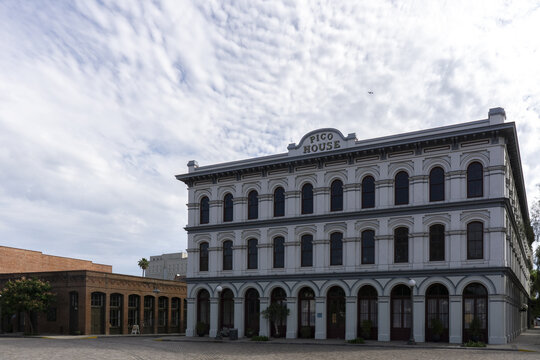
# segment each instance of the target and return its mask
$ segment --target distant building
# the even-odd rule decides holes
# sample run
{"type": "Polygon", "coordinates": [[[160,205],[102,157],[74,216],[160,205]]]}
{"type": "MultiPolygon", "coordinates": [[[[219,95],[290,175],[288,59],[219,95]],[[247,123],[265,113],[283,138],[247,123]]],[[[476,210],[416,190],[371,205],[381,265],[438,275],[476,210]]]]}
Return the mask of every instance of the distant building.
{"type": "Polygon", "coordinates": [[[149,266],[145,273],[145,277],[158,279],[173,280],[180,278],[185,278],[187,271],[187,253],[183,252],[173,253],[159,255],[150,257],[149,266]]]}

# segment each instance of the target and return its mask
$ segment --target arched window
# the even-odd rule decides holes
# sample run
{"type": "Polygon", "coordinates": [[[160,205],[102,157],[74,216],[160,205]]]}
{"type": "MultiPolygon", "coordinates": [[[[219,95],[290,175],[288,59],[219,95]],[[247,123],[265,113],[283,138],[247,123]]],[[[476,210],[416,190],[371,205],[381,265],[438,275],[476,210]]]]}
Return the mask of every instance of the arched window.
{"type": "Polygon", "coordinates": [[[138,295],[133,295],[133,294],[128,296],[128,332],[131,332],[133,325],[139,325],[140,323],[139,319],[140,317],[140,296],[138,295]]]}
{"type": "Polygon", "coordinates": [[[284,189],[281,187],[279,187],[275,189],[274,194],[274,217],[278,217],[286,215],[285,214],[285,200],[284,189]]]}
{"type": "Polygon", "coordinates": [[[312,214],[313,212],[313,187],[309,182],[302,187],[302,191],[301,212],[303,214],[312,214]]]}
{"type": "Polygon", "coordinates": [[[308,234],[301,236],[301,266],[304,267],[309,267],[313,266],[313,236],[309,234],[308,234]]]}
{"type": "Polygon", "coordinates": [[[233,221],[233,195],[229,193],[227,193],[224,197],[223,218],[223,222],[228,222],[233,221]]]}
{"type": "Polygon", "coordinates": [[[202,333],[207,334],[209,330],[210,318],[210,297],[208,291],[203,289],[198,292],[197,299],[197,322],[203,324],[204,326],[202,333]]]}
{"type": "Polygon", "coordinates": [[[204,242],[200,244],[199,249],[199,271],[208,271],[208,267],[209,263],[208,259],[208,252],[209,244],[206,242],[204,242]]]}
{"type": "Polygon", "coordinates": [[[483,195],[483,166],[478,162],[473,162],[468,166],[467,171],[467,198],[482,197],[483,195]]]}
{"type": "Polygon", "coordinates": [[[429,197],[430,201],[440,201],[444,200],[445,196],[444,171],[441,167],[435,167],[430,171],[429,178],[429,197]]]}
{"type": "Polygon", "coordinates": [[[258,265],[258,251],[257,247],[258,243],[257,239],[251,239],[249,240],[248,241],[248,269],[257,269],[258,265]]]}
{"type": "Polygon", "coordinates": [[[362,208],[373,208],[375,205],[375,181],[373,177],[371,176],[366,176],[362,181],[362,208]]]}
{"type": "Polygon", "coordinates": [[[158,298],[158,333],[162,333],[166,332],[168,316],[169,299],[163,296],[158,298]]]}
{"type": "Polygon", "coordinates": [[[122,329],[123,317],[122,319],[123,311],[123,295],[119,294],[110,294],[109,313],[109,325],[110,323],[109,332],[111,334],[122,334],[122,329]]]}
{"type": "Polygon", "coordinates": [[[467,225],[467,259],[483,259],[483,224],[480,222],[472,222],[467,225]]]}
{"type": "Polygon", "coordinates": [[[335,180],[331,183],[331,187],[330,210],[333,211],[342,211],[343,209],[343,184],[341,180],[335,180]]]}
{"type": "Polygon", "coordinates": [[[144,296],[143,303],[144,308],[143,309],[143,320],[142,333],[154,333],[155,310],[155,297],[148,295],[144,296]]]}
{"type": "Polygon", "coordinates": [[[343,265],[343,241],[342,243],[343,235],[341,232],[335,232],[330,235],[330,265],[343,265]]]}
{"type": "Polygon", "coordinates": [[[209,201],[208,197],[205,196],[201,199],[200,204],[200,224],[208,224],[209,222],[209,201]]]}
{"type": "Polygon", "coordinates": [[[273,267],[276,268],[284,268],[284,238],[280,236],[273,239],[273,267]]]}
{"type": "Polygon", "coordinates": [[[362,264],[375,264],[375,251],[374,230],[366,230],[361,233],[362,264]]]}
{"type": "Polygon", "coordinates": [[[258,217],[258,195],[257,191],[253,190],[249,192],[248,197],[248,219],[257,219],[258,217]]]}
{"type": "Polygon", "coordinates": [[[462,341],[466,342],[472,339],[474,337],[478,338],[474,341],[480,341],[487,342],[488,338],[488,294],[486,288],[482,285],[478,283],[471,283],[463,290],[463,337],[462,341]]]}
{"type": "Polygon", "coordinates": [[[429,247],[430,261],[445,261],[445,237],[444,233],[445,229],[444,225],[440,224],[433,225],[429,227],[429,247]]]}
{"type": "Polygon", "coordinates": [[[408,262],[408,228],[404,227],[400,227],[394,230],[394,263],[401,263],[408,262]]]}
{"type": "Polygon", "coordinates": [[[409,203],[409,176],[405,171],[401,171],[395,175],[395,205],[401,205],[409,203]]]}
{"type": "Polygon", "coordinates": [[[223,270],[232,270],[233,268],[233,242],[229,240],[223,242],[223,270]]]}

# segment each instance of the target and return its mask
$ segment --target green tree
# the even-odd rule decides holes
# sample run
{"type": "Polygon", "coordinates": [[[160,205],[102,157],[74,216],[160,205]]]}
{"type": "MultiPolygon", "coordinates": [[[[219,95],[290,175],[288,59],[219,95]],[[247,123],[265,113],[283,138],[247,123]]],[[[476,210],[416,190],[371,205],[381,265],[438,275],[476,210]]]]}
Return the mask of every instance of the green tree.
{"type": "Polygon", "coordinates": [[[28,279],[24,277],[14,280],[9,280],[0,292],[0,304],[3,313],[14,314],[20,312],[24,313],[27,321],[30,326],[30,332],[34,334],[34,325],[32,319],[32,313],[41,312],[45,311],[55,299],[55,295],[51,291],[51,286],[48,282],[35,278],[28,279]]]}
{"type": "Polygon", "coordinates": [[[145,258],[143,258],[139,260],[138,265],[142,270],[142,275],[144,278],[145,272],[145,271],[149,266],[149,261],[145,258]]]}
{"type": "Polygon", "coordinates": [[[290,312],[286,305],[275,302],[270,304],[268,308],[262,311],[262,314],[265,319],[269,319],[274,324],[275,334],[278,335],[279,333],[279,329],[278,324],[283,324],[290,312]]]}

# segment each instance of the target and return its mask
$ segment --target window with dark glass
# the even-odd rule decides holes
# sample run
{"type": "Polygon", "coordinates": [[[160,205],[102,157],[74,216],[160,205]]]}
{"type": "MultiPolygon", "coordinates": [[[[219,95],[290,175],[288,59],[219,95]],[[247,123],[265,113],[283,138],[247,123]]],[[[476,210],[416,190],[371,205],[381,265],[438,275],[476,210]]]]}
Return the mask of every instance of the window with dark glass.
{"type": "Polygon", "coordinates": [[[257,219],[258,217],[258,195],[257,191],[253,190],[249,192],[248,197],[248,219],[257,219]]]}
{"type": "Polygon", "coordinates": [[[109,317],[110,327],[115,328],[121,327],[122,319],[122,301],[123,299],[121,294],[111,294],[110,296],[109,313],[109,317]]]}
{"type": "Polygon", "coordinates": [[[478,162],[473,162],[468,166],[467,171],[467,198],[482,197],[483,195],[483,166],[478,162]]]}
{"type": "Polygon", "coordinates": [[[158,326],[162,327],[166,327],[167,325],[168,306],[168,302],[169,302],[167,297],[159,297],[158,300],[158,326]]]}
{"type": "Polygon", "coordinates": [[[440,224],[435,224],[437,225],[432,225],[429,229],[429,247],[430,261],[444,261],[445,257],[445,244],[444,225],[440,224]]]}
{"type": "Polygon", "coordinates": [[[200,203],[200,224],[205,224],[209,223],[209,201],[208,197],[204,196],[201,200],[200,203]]]}
{"type": "Polygon", "coordinates": [[[467,259],[483,259],[483,224],[480,222],[472,222],[467,225],[467,259]]]}
{"type": "Polygon", "coordinates": [[[224,196],[223,218],[223,222],[228,222],[233,221],[233,198],[232,194],[229,193],[224,196]]]}
{"type": "Polygon", "coordinates": [[[313,212],[313,187],[310,183],[306,184],[302,187],[302,191],[301,212],[303,214],[312,214],[313,212]]]}
{"type": "Polygon", "coordinates": [[[233,266],[233,251],[232,246],[233,248],[233,242],[229,240],[223,242],[223,270],[232,270],[233,266]]]}
{"type": "Polygon", "coordinates": [[[409,204],[409,176],[406,172],[402,171],[397,173],[395,177],[395,205],[409,204]]]}
{"type": "Polygon", "coordinates": [[[429,197],[430,201],[440,201],[444,200],[445,195],[444,194],[445,191],[444,186],[444,170],[440,167],[435,167],[430,171],[429,178],[429,197]]]}
{"type": "Polygon", "coordinates": [[[330,203],[330,210],[333,211],[342,211],[343,209],[343,184],[341,180],[335,180],[331,183],[330,196],[331,194],[330,203]]]}
{"type": "Polygon", "coordinates": [[[308,234],[301,236],[301,266],[304,267],[309,267],[313,266],[313,236],[309,234],[308,234]]]}
{"type": "Polygon", "coordinates": [[[362,181],[362,208],[373,208],[375,205],[375,181],[373,177],[371,176],[366,176],[362,181]]]}
{"type": "Polygon", "coordinates": [[[274,217],[284,216],[285,214],[285,196],[283,187],[279,187],[275,189],[274,194],[274,217]]]}
{"type": "Polygon", "coordinates": [[[273,245],[273,267],[276,268],[284,268],[284,238],[280,236],[281,237],[278,237],[274,238],[273,245]]]}
{"type": "Polygon", "coordinates": [[[374,230],[366,230],[362,232],[361,237],[362,260],[362,264],[375,264],[375,251],[374,230]]]}
{"type": "Polygon", "coordinates": [[[258,251],[257,247],[258,241],[255,239],[251,239],[249,240],[248,241],[248,269],[257,269],[258,265],[258,251]]]}
{"type": "Polygon", "coordinates": [[[139,325],[140,303],[140,297],[137,295],[129,295],[128,300],[128,326],[131,327],[134,325],[139,325]]]}
{"type": "Polygon", "coordinates": [[[208,252],[209,244],[205,242],[200,244],[199,249],[199,271],[208,271],[208,252]]]}
{"type": "Polygon", "coordinates": [[[404,227],[401,227],[394,230],[394,262],[399,263],[408,262],[408,249],[409,251],[408,242],[408,229],[404,227]]]}
{"type": "Polygon", "coordinates": [[[343,234],[339,232],[335,232],[330,235],[330,265],[343,265],[343,234]]]}

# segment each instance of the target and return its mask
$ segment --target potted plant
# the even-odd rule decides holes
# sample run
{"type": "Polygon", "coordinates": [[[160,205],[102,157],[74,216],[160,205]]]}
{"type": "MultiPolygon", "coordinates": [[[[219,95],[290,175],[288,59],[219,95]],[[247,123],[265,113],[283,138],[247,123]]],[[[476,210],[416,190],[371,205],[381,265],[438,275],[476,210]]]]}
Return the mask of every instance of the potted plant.
{"type": "Polygon", "coordinates": [[[249,338],[252,338],[255,334],[253,329],[249,328],[248,329],[247,327],[245,336],[249,338]]]}
{"type": "Polygon", "coordinates": [[[271,321],[274,326],[275,332],[276,337],[279,337],[279,327],[278,325],[283,323],[286,319],[290,312],[290,310],[283,304],[275,302],[270,304],[268,308],[262,311],[263,317],[271,321]]]}
{"type": "Polygon", "coordinates": [[[441,320],[437,318],[433,318],[432,320],[431,318],[431,324],[432,340],[435,342],[441,341],[440,340],[444,330],[443,324],[441,320]]]}
{"type": "Polygon", "coordinates": [[[475,342],[477,342],[481,340],[481,323],[479,318],[475,317],[471,321],[469,329],[471,334],[471,340],[475,342]]]}
{"type": "Polygon", "coordinates": [[[363,320],[361,324],[362,333],[362,337],[365,339],[367,339],[371,338],[371,332],[372,324],[371,320],[363,320]]]}
{"type": "Polygon", "coordinates": [[[198,322],[196,326],[196,331],[198,335],[199,336],[201,337],[205,335],[207,332],[208,325],[202,322],[198,322]]]}

